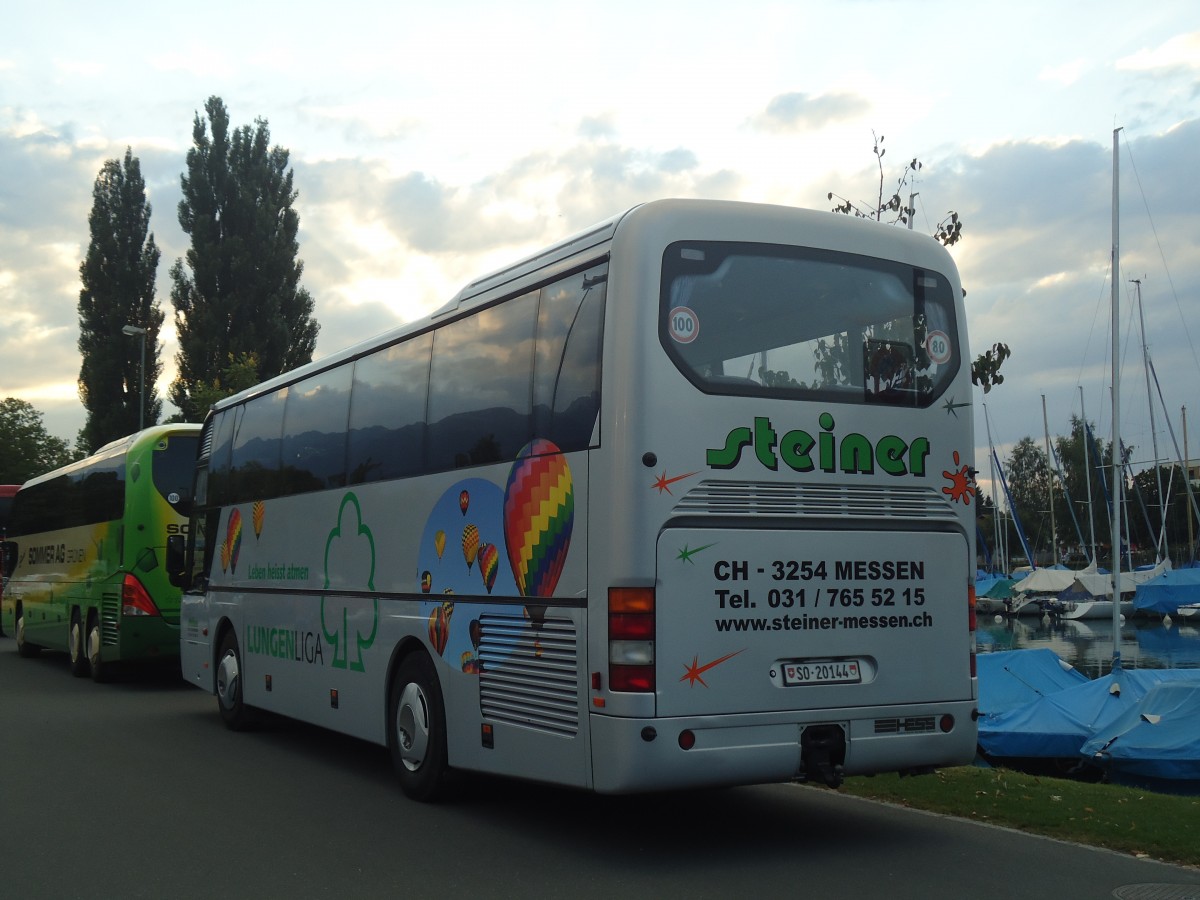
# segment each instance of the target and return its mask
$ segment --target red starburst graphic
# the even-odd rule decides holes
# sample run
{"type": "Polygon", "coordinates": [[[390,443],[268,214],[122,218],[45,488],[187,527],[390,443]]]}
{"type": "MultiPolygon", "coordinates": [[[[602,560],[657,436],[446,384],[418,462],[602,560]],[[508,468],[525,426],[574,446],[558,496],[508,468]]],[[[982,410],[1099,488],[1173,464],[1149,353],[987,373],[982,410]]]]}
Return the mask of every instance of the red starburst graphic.
{"type": "Polygon", "coordinates": [[[709,687],[702,677],[704,673],[743,652],[745,648],[700,666],[697,653],[690,665],[685,664],[685,673],[679,681],[689,681],[693,687],[698,682],[706,687],[709,687]]]}
{"type": "Polygon", "coordinates": [[[693,472],[669,478],[668,479],[665,469],[662,474],[656,478],[651,487],[657,489],[660,494],[665,490],[668,494],[672,494],[669,485],[697,474],[697,472],[693,472]]]}
{"type": "MultiPolygon", "coordinates": [[[[950,485],[942,487],[942,492],[950,496],[952,502],[960,501],[965,505],[970,505],[971,499],[977,489],[972,485],[968,465],[962,464],[960,469],[954,472],[943,471],[943,476],[951,481],[950,485]]],[[[960,466],[960,456],[957,450],[953,452],[954,467],[960,466]]]]}

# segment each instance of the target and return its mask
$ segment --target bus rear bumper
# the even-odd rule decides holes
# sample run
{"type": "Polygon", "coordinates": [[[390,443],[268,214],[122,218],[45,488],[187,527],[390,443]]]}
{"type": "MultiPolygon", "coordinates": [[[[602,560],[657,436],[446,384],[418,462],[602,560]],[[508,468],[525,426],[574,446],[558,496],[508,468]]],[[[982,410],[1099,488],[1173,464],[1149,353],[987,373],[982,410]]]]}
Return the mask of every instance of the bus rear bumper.
{"type": "Polygon", "coordinates": [[[844,736],[844,757],[834,761],[845,776],[895,771],[912,771],[971,763],[976,753],[977,730],[972,717],[973,700],[912,707],[894,707],[847,711],[822,711],[648,720],[592,714],[593,787],[599,793],[632,793],[706,786],[723,786],[803,780],[822,781],[810,754],[807,761],[801,738],[806,727],[835,726],[844,736]],[[943,732],[943,716],[953,716],[953,728],[943,732]]]}

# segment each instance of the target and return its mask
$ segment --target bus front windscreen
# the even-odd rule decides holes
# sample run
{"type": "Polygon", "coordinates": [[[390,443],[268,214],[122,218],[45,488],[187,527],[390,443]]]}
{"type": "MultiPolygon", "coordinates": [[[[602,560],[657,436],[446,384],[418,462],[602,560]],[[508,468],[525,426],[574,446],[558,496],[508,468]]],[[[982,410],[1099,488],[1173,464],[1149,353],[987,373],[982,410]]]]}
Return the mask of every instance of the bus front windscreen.
{"type": "Polygon", "coordinates": [[[153,463],[153,481],[156,489],[178,514],[185,517],[189,515],[193,476],[195,472],[198,436],[189,435],[171,435],[163,439],[165,446],[155,452],[153,463]]]}
{"type": "Polygon", "coordinates": [[[684,375],[705,392],[915,407],[929,406],[948,386],[962,363],[951,281],[937,272],[856,254],[795,247],[745,243],[689,241],[672,244],[663,255],[660,322],[660,335],[664,347],[684,375]]]}

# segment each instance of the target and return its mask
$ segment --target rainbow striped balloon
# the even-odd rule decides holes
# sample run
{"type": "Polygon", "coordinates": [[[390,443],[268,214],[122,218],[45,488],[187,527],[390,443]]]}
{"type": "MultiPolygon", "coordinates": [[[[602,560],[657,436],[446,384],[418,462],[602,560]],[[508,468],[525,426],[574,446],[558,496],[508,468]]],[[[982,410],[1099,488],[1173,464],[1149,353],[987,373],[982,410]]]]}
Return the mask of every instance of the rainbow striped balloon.
{"type": "Polygon", "coordinates": [[[242,540],[242,517],[238,508],[233,508],[230,514],[227,526],[227,532],[222,549],[222,562],[224,570],[227,561],[229,571],[235,573],[242,540]]]}
{"type": "Polygon", "coordinates": [[[449,639],[450,629],[450,622],[454,609],[454,604],[449,601],[443,601],[438,607],[431,611],[428,621],[428,631],[431,644],[440,656],[444,653],[449,639]]]}
{"type": "Polygon", "coordinates": [[[520,452],[510,471],[504,497],[503,523],[508,557],[518,589],[524,597],[547,597],[553,595],[569,550],[574,511],[572,478],[565,457],[556,445],[546,439],[535,439],[520,452]]]}
{"type": "Polygon", "coordinates": [[[494,585],[497,576],[499,552],[494,544],[485,542],[480,545],[478,556],[480,567],[480,573],[488,593],[490,594],[494,585]]]}
{"type": "Polygon", "coordinates": [[[256,501],[252,507],[252,520],[253,528],[256,538],[260,538],[263,528],[265,513],[265,505],[263,501],[256,501]]]}

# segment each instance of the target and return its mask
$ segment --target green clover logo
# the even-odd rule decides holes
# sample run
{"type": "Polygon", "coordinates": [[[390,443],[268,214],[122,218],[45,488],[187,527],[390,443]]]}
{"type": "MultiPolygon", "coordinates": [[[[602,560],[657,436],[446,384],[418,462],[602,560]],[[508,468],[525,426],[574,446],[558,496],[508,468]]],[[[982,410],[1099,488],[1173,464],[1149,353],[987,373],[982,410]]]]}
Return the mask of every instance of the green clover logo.
{"type": "Polygon", "coordinates": [[[379,620],[378,598],[371,598],[371,618],[369,634],[365,634],[366,612],[362,599],[349,592],[374,591],[375,547],[371,530],[363,523],[360,504],[355,494],[349,491],[342,497],[336,524],[328,534],[324,559],[324,591],[338,591],[333,596],[323,594],[321,604],[321,621],[325,639],[334,651],[332,667],[364,672],[363,651],[372,645],[377,633],[379,620]],[[350,661],[351,622],[353,622],[356,660],[350,661]],[[365,584],[356,578],[366,572],[365,584]]]}

